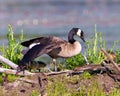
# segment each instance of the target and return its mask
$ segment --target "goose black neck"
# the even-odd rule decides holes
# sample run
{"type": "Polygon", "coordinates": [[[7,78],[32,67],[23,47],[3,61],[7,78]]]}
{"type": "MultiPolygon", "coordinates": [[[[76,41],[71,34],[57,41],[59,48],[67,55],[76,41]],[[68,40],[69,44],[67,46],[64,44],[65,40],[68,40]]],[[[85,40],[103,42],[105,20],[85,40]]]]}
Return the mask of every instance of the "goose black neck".
{"type": "Polygon", "coordinates": [[[68,40],[72,45],[76,40],[72,37],[74,37],[75,33],[73,30],[71,30],[68,35],[68,40]]]}

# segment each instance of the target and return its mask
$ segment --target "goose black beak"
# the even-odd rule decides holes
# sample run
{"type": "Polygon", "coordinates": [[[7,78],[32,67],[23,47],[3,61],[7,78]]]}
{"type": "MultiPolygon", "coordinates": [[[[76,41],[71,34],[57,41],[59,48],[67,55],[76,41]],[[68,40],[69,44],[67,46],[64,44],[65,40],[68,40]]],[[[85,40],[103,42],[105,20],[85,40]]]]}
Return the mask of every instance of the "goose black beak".
{"type": "Polygon", "coordinates": [[[82,42],[86,42],[83,36],[80,38],[84,41],[82,42]]]}
{"type": "Polygon", "coordinates": [[[82,30],[81,33],[80,38],[85,42],[86,42],[84,38],[84,32],[82,30]]]}

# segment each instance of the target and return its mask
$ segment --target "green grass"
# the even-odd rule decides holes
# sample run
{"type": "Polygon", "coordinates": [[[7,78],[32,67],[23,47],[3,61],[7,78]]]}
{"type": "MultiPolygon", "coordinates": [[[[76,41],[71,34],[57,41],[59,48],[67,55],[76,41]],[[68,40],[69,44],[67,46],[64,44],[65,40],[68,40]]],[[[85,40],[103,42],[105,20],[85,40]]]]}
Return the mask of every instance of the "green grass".
{"type": "MultiPolygon", "coordinates": [[[[115,88],[108,93],[106,93],[102,86],[103,85],[100,85],[94,78],[93,80],[94,76],[90,76],[90,74],[86,73],[83,74],[74,76],[64,76],[66,75],[57,76],[49,77],[48,80],[48,84],[46,86],[46,90],[47,96],[119,96],[120,92],[120,89],[115,88]]],[[[38,96],[40,94],[40,90],[39,89],[35,89],[31,91],[29,96],[38,96]]],[[[14,96],[16,93],[16,96],[19,96],[19,90],[15,90],[14,92],[13,89],[11,93],[9,93],[9,96],[14,96]]],[[[0,96],[5,96],[3,95],[8,93],[7,92],[4,88],[0,87],[0,94],[1,92],[0,96]]],[[[28,96],[26,95],[24,94],[24,96],[28,96]]],[[[26,94],[28,94],[27,92],[26,94]]]]}
{"type": "Polygon", "coordinates": [[[86,55],[89,62],[89,63],[98,64],[99,64],[103,61],[104,57],[103,53],[99,50],[102,48],[105,48],[106,50],[106,41],[104,40],[103,39],[102,33],[97,31],[96,25],[94,31],[94,36],[92,36],[90,40],[87,40],[86,45],[86,49],[84,54],[86,55]]]}
{"type": "Polygon", "coordinates": [[[17,77],[14,75],[8,75],[8,78],[7,78],[9,82],[11,82],[15,81],[18,77],[17,75],[17,77]]]}
{"type": "Polygon", "coordinates": [[[114,89],[112,92],[110,92],[109,96],[120,96],[120,90],[119,90],[115,88],[114,89]]]}
{"type": "Polygon", "coordinates": [[[117,64],[120,64],[120,49],[117,49],[115,52],[116,56],[115,60],[117,64]]]}
{"type": "MultiPolygon", "coordinates": [[[[8,25],[7,42],[8,41],[7,45],[5,47],[3,43],[3,46],[0,46],[0,51],[3,57],[7,58],[8,59],[16,64],[18,64],[22,56],[21,52],[22,48],[22,45],[21,47],[20,43],[23,39],[23,31],[21,31],[21,33],[18,39],[15,38],[13,28],[11,25],[8,25]]],[[[16,78],[16,76],[12,75],[8,75],[8,81],[14,81],[16,78]]],[[[3,63],[1,63],[0,66],[6,68],[11,68],[9,66],[3,63]]],[[[0,78],[0,82],[2,82],[1,79],[2,81],[2,76],[6,74],[2,73],[1,72],[0,78]]]]}
{"type": "Polygon", "coordinates": [[[40,92],[37,90],[32,90],[32,91],[30,96],[39,96],[40,92]]]}
{"type": "Polygon", "coordinates": [[[60,78],[60,76],[57,78],[52,77],[52,79],[50,76],[47,88],[47,96],[119,96],[120,92],[120,90],[115,88],[115,89],[110,92],[111,93],[106,93],[103,89],[103,87],[99,84],[98,83],[96,80],[93,80],[94,77],[89,75],[88,74],[89,73],[86,73],[84,75],[83,73],[81,77],[81,75],[79,76],[67,77],[63,76],[63,77],[61,76],[60,78]],[[86,75],[87,74],[88,79],[87,77],[86,79],[86,75]],[[85,83],[86,82],[88,83],[85,83]]]}
{"type": "Polygon", "coordinates": [[[106,96],[105,93],[106,92],[103,92],[102,88],[99,86],[98,85],[95,81],[94,83],[87,87],[85,86],[81,86],[79,92],[73,92],[75,93],[71,96],[106,96]]]}
{"type": "Polygon", "coordinates": [[[49,81],[47,88],[47,95],[50,96],[70,96],[69,90],[65,87],[65,81],[61,81],[63,80],[63,77],[59,77],[59,79],[55,78],[57,79],[48,78],[51,80],[54,80],[53,84],[52,82],[50,83],[49,81]]]}
{"type": "Polygon", "coordinates": [[[83,72],[85,73],[81,74],[81,78],[84,79],[88,79],[92,78],[91,74],[88,72],[83,72]]]}
{"type": "MultiPolygon", "coordinates": [[[[3,43],[3,46],[0,46],[0,52],[3,54],[1,55],[8,59],[17,64],[18,64],[18,63],[22,56],[21,52],[22,48],[22,45],[21,47],[20,43],[23,39],[23,34],[22,30],[21,33],[17,41],[14,36],[14,32],[12,26],[10,25],[8,25],[8,29],[7,38],[8,43],[5,47],[3,43]]],[[[3,63],[2,66],[2,67],[7,68],[9,68],[9,66],[3,63]]]]}
{"type": "Polygon", "coordinates": [[[67,59],[65,60],[66,68],[69,69],[73,69],[77,66],[81,66],[85,64],[86,63],[84,59],[83,55],[79,54],[75,56],[67,59]]]}

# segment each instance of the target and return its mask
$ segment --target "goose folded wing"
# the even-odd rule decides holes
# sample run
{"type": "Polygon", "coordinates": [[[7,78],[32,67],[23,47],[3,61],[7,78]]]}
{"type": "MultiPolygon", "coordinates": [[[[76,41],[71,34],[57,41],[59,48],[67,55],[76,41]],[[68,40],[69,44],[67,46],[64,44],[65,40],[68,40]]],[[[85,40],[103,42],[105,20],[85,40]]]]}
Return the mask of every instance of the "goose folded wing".
{"type": "Polygon", "coordinates": [[[40,44],[36,45],[33,47],[26,53],[21,61],[23,62],[27,62],[26,63],[33,60],[39,56],[44,55],[42,54],[46,54],[54,49],[60,47],[55,45],[55,44],[46,45],[48,44],[44,45],[46,44],[40,44]]]}
{"type": "Polygon", "coordinates": [[[26,41],[25,41],[20,44],[23,46],[28,47],[32,44],[37,43],[35,44],[39,44],[39,43],[43,45],[45,44],[50,45],[55,43],[58,44],[59,43],[60,44],[66,42],[66,41],[58,37],[53,36],[50,36],[46,37],[40,37],[36,38],[26,41]]]}
{"type": "Polygon", "coordinates": [[[39,37],[37,38],[31,39],[27,41],[22,42],[21,45],[27,47],[28,47],[33,43],[38,43],[45,37],[39,37]]]}

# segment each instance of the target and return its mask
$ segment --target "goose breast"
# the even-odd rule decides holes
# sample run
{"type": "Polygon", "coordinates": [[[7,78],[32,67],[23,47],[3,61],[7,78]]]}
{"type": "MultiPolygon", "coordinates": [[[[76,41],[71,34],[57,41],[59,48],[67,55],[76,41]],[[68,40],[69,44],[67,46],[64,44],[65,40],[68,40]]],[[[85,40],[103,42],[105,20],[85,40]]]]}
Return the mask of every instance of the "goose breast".
{"type": "Polygon", "coordinates": [[[82,48],[81,45],[77,40],[76,42],[73,43],[75,44],[67,43],[65,42],[64,44],[60,44],[60,47],[57,48],[52,50],[52,51],[47,54],[54,58],[62,57],[65,58],[74,56],[80,53],[82,48]]]}

